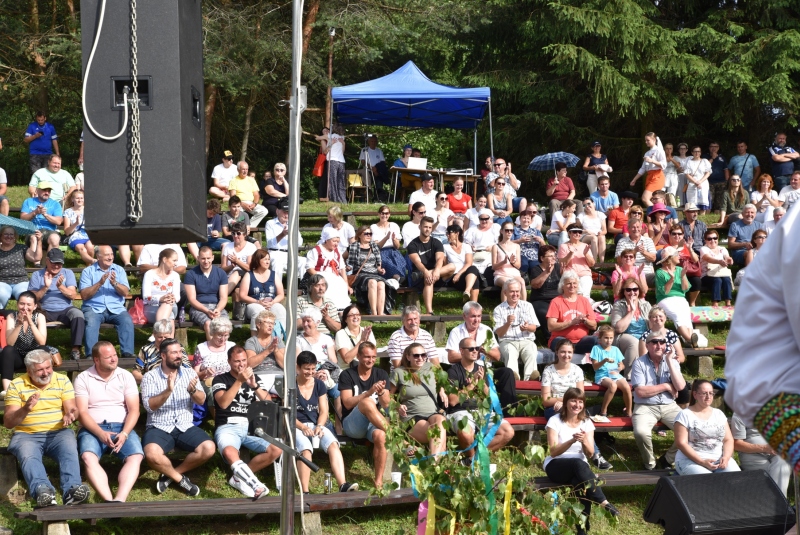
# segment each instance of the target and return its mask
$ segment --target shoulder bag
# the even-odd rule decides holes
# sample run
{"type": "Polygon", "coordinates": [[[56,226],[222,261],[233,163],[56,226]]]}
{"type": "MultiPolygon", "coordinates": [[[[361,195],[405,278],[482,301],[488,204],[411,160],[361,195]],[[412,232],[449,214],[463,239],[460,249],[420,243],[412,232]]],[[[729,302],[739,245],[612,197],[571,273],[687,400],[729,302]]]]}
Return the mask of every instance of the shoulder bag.
{"type": "Polygon", "coordinates": [[[352,287],[353,284],[371,255],[372,253],[372,248],[371,245],[367,256],[356,273],[351,275],[348,275],[347,278],[348,285],[352,287]]]}

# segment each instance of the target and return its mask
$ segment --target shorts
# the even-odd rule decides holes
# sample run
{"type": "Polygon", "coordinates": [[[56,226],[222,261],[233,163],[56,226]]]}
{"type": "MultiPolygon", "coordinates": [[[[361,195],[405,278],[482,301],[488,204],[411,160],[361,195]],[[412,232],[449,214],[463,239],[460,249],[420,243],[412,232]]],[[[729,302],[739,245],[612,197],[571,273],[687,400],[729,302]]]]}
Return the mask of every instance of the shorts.
{"type": "Polygon", "coordinates": [[[644,189],[651,192],[657,191],[663,189],[665,184],[665,176],[662,170],[656,168],[656,170],[647,171],[645,184],[644,189]]]}
{"type": "MultiPolygon", "coordinates": [[[[94,453],[98,459],[107,454],[112,452],[112,448],[101,442],[98,438],[85,428],[81,427],[77,435],[78,449],[81,456],[85,453],[94,453]]],[[[133,455],[144,455],[141,442],[136,432],[132,430],[119,452],[112,453],[122,461],[133,455]]],[[[97,425],[103,430],[117,434],[124,428],[124,423],[108,423],[105,421],[97,425]]]]}
{"type": "MultiPolygon", "coordinates": [[[[411,273],[411,283],[408,288],[424,288],[424,278],[422,273],[414,269],[411,273]]],[[[447,285],[447,281],[440,279],[435,282],[433,286],[435,288],[439,288],[443,287],[447,285]]]]}
{"type": "Polygon", "coordinates": [[[217,427],[214,435],[214,439],[218,449],[221,453],[226,447],[232,447],[238,451],[243,447],[254,453],[259,454],[267,451],[270,445],[266,440],[255,436],[248,435],[248,423],[229,423],[217,427]]]}
{"type": "Polygon", "coordinates": [[[90,241],[87,237],[86,239],[82,238],[78,238],[71,241],[70,240],[69,246],[72,250],[76,250],[77,245],[82,245],[87,243],[90,241]]]}
{"type": "Polygon", "coordinates": [[[410,418],[413,419],[415,424],[421,422],[426,422],[433,416],[438,413],[433,413],[426,416],[414,416],[410,418]]]}
{"type": "MultiPolygon", "coordinates": [[[[205,325],[205,323],[211,321],[211,318],[202,311],[191,308],[189,312],[189,316],[191,321],[196,325],[201,327],[205,325]]],[[[218,303],[209,304],[203,303],[207,308],[211,309],[216,307],[218,303]]],[[[219,315],[222,317],[228,318],[228,313],[224,308],[219,315]]]]}
{"type": "Polygon", "coordinates": [[[46,245],[48,242],[49,237],[53,234],[55,234],[59,236],[59,241],[62,235],[61,235],[58,230],[48,230],[40,229],[42,234],[42,242],[46,245]]]}
{"type": "MultiPolygon", "coordinates": [[[[295,430],[295,444],[297,451],[301,452],[306,451],[313,451],[311,440],[311,437],[307,437],[298,429],[295,430]]],[[[323,434],[320,438],[320,447],[326,454],[331,445],[338,442],[333,432],[332,432],[326,426],[321,429],[323,434]]],[[[305,423],[306,427],[313,428],[315,424],[305,423]]]]}
{"type": "Polygon", "coordinates": [[[371,442],[373,441],[373,435],[377,428],[362,414],[357,405],[349,415],[344,418],[342,424],[343,430],[346,436],[355,439],[363,439],[365,438],[371,442]]]}
{"type": "Polygon", "coordinates": [[[158,444],[165,454],[177,448],[183,451],[190,452],[195,451],[203,442],[211,440],[210,436],[198,427],[192,426],[182,433],[176,426],[170,433],[154,427],[150,427],[145,430],[143,444],[145,447],[151,444],[158,444]]]}
{"type": "MultiPolygon", "coordinates": [[[[461,410],[454,413],[447,414],[446,418],[450,426],[452,433],[456,433],[461,430],[459,423],[466,418],[467,425],[471,430],[474,433],[476,425],[475,424],[475,420],[474,411],[465,410],[461,410]]],[[[490,420],[494,424],[498,418],[496,413],[491,413],[490,420]]]]}

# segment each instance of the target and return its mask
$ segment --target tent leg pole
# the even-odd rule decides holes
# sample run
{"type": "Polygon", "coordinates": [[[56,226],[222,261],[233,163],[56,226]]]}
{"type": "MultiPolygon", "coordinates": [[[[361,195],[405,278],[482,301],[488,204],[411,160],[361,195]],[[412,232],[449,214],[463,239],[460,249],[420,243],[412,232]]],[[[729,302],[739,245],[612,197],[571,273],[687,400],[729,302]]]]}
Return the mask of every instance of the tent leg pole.
{"type": "Polygon", "coordinates": [[[489,101],[489,105],[488,109],[489,115],[490,139],[490,153],[492,158],[492,162],[494,162],[493,141],[493,130],[492,119],[491,100],[491,96],[488,101],[489,101]]]}

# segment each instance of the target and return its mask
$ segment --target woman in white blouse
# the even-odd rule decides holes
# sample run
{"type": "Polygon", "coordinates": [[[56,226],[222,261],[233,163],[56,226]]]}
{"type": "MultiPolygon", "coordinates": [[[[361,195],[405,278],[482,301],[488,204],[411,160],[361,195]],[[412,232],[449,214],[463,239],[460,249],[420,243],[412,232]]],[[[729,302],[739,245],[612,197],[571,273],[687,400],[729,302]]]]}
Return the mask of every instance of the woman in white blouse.
{"type": "Polygon", "coordinates": [[[174,269],[178,256],[172,248],[165,248],[159,253],[157,269],[148,270],[144,275],[142,285],[142,298],[144,302],[144,311],[147,321],[152,324],[161,319],[173,320],[178,316],[177,304],[180,299],[180,276],[174,269]]]}
{"type": "Polygon", "coordinates": [[[449,225],[453,224],[456,215],[447,207],[447,195],[443,192],[438,192],[436,199],[436,208],[431,216],[435,220],[432,235],[432,237],[437,239],[445,245],[447,242],[447,237],[446,230],[449,225]]]}
{"type": "Polygon", "coordinates": [[[692,159],[687,162],[684,171],[688,185],[686,195],[686,202],[696,204],[702,214],[707,214],[710,208],[709,195],[709,187],[708,178],[711,173],[711,166],[708,160],[701,157],[702,149],[698,146],[692,147],[692,159]]]}
{"type": "Polygon", "coordinates": [[[399,282],[406,277],[406,260],[399,251],[401,244],[400,238],[402,236],[399,224],[389,221],[391,210],[387,205],[383,205],[378,209],[379,219],[378,223],[372,224],[370,228],[373,234],[372,241],[376,243],[380,249],[381,255],[381,264],[387,272],[383,275],[387,279],[394,279],[399,282]]]}
{"type": "Polygon", "coordinates": [[[461,290],[465,299],[472,301],[478,301],[481,284],[480,272],[473,264],[473,251],[470,245],[463,243],[463,231],[459,225],[454,224],[447,227],[448,243],[444,246],[447,262],[455,266],[455,273],[447,282],[448,286],[461,290]]]}

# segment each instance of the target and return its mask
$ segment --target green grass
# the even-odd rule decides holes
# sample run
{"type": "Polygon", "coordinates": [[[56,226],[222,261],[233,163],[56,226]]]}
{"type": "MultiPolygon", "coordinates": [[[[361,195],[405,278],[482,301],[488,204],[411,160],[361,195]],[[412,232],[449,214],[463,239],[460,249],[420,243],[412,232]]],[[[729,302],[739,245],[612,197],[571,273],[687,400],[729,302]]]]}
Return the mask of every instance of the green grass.
{"type": "MultiPolygon", "coordinates": [[[[279,518],[258,516],[249,521],[241,517],[213,517],[201,517],[141,519],[101,520],[95,526],[79,521],[70,522],[70,530],[77,535],[94,535],[138,533],[145,531],[153,535],[168,534],[248,534],[279,533],[279,518]]],[[[415,532],[416,509],[413,505],[324,513],[322,519],[324,532],[345,535],[390,535],[415,532]]],[[[642,521],[643,511],[652,493],[653,487],[607,488],[606,495],[621,511],[620,524],[612,525],[598,515],[592,517],[592,533],[599,534],[653,535],[662,533],[661,528],[642,521]]],[[[223,498],[240,497],[239,493],[227,485],[228,469],[218,455],[210,462],[192,472],[189,476],[202,487],[201,498],[223,498]]],[[[622,458],[602,445],[603,453],[614,465],[616,470],[635,470],[643,468],[632,433],[617,433],[615,448],[622,458]]],[[[370,488],[372,469],[365,447],[347,446],[343,450],[349,479],[358,482],[364,490],[370,488]]],[[[130,496],[129,501],[154,501],[168,499],[189,499],[183,494],[170,488],[162,497],[155,493],[156,473],[143,465],[141,474],[130,496]]],[[[14,511],[31,509],[33,503],[23,499],[16,505],[0,501],[0,524],[10,527],[19,535],[39,533],[42,529],[38,523],[13,519],[14,511]]],[[[436,309],[439,314],[461,314],[461,296],[456,292],[435,294],[436,309]]],[[[323,472],[330,471],[326,455],[318,453],[314,459],[323,469],[311,477],[311,492],[323,492],[323,472]]],[[[358,203],[341,206],[346,211],[373,211],[376,217],[357,217],[356,226],[377,221],[377,204],[358,203]]],[[[401,326],[399,322],[388,322],[372,326],[379,345],[385,345],[391,333],[401,326]]],[[[711,324],[708,339],[711,346],[725,343],[728,331],[728,324],[711,324]]],[[[61,347],[69,347],[69,334],[66,329],[50,330],[48,343],[61,347]]],[[[12,206],[19,206],[27,195],[25,186],[10,187],[8,195],[12,206]]],[[[198,329],[189,329],[187,351],[192,352],[205,338],[198,329]]],[[[301,207],[301,212],[324,212],[331,204],[308,200],[301,207]]],[[[407,204],[394,204],[392,220],[401,225],[407,220],[407,204]]],[[[270,467],[259,475],[275,496],[274,470],[270,467]]],[[[323,218],[301,218],[301,227],[322,227],[327,221],[323,218]]],[[[660,453],[666,450],[671,440],[671,432],[668,438],[654,436],[655,450],[660,453]]],[[[248,328],[236,328],[230,340],[242,344],[249,335],[248,328]]],[[[113,483],[120,466],[119,461],[103,460],[113,483]]],[[[145,343],[151,330],[137,328],[135,342],[137,348],[145,343]]],[[[715,375],[724,377],[724,357],[714,357],[715,375]]],[[[68,267],[81,266],[78,255],[69,250],[66,254],[68,267]]],[[[3,427],[0,431],[0,446],[7,446],[11,433],[3,427]]],[[[621,414],[622,402],[618,397],[611,405],[610,414],[621,414]]],[[[497,299],[482,298],[482,305],[489,310],[497,304],[497,299]]],[[[140,280],[132,274],[128,280],[135,292],[140,288],[140,280]]],[[[101,332],[101,338],[116,342],[115,331],[101,332]]],[[[303,234],[306,243],[317,241],[318,234],[308,232],[303,234]]],[[[532,477],[545,475],[539,468],[518,477],[532,477]]],[[[707,293],[701,293],[698,305],[711,304],[707,293]]],[[[48,467],[56,484],[58,470],[50,461],[48,467]]],[[[136,429],[142,434],[145,420],[143,416],[136,429]]],[[[716,222],[716,216],[702,216],[707,223],[716,222]]],[[[601,398],[590,398],[589,404],[600,403],[601,398]]],[[[448,330],[458,324],[454,322],[447,325],[448,330]]],[[[687,370],[687,379],[696,378],[687,370]]],[[[207,424],[205,429],[213,433],[212,427],[207,424]]],[[[593,297],[601,299],[598,291],[593,297]]]]}

